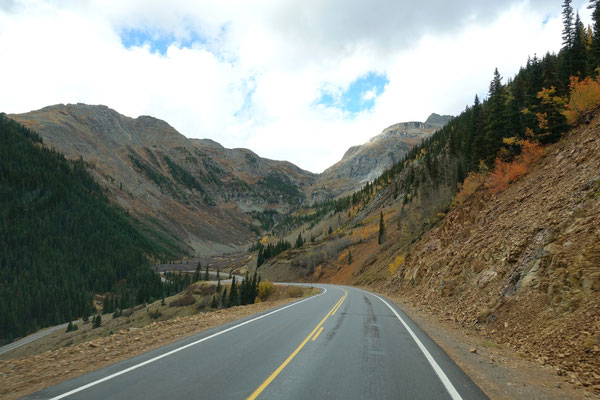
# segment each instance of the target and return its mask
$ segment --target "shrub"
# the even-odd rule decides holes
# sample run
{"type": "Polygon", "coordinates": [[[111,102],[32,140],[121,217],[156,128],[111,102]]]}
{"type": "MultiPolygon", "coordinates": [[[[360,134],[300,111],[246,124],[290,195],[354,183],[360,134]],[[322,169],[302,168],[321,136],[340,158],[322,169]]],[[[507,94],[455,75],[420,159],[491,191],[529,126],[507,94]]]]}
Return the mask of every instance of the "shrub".
{"type": "Polygon", "coordinates": [[[393,262],[389,264],[389,271],[390,275],[393,275],[404,262],[405,260],[405,253],[401,255],[396,257],[394,261],[393,262]]]}
{"type": "Polygon", "coordinates": [[[457,205],[462,203],[470,197],[486,180],[488,171],[486,166],[483,160],[480,164],[480,172],[470,172],[463,182],[458,184],[458,191],[453,201],[453,205],[457,205]]]}
{"type": "Polygon", "coordinates": [[[193,305],[196,301],[195,297],[194,296],[190,294],[186,294],[186,295],[170,302],[169,307],[175,307],[188,306],[193,305]]]}
{"type": "Polygon", "coordinates": [[[303,289],[297,286],[292,286],[287,289],[287,296],[295,298],[302,297],[303,293],[303,289]]]}
{"type": "Polygon", "coordinates": [[[594,113],[600,106],[600,78],[593,79],[588,77],[580,81],[577,77],[571,77],[570,88],[570,94],[565,113],[569,124],[573,125],[577,125],[584,122],[589,122],[594,113]]]}
{"type": "Polygon", "coordinates": [[[486,185],[489,189],[491,193],[497,193],[506,189],[511,182],[515,181],[527,173],[530,166],[536,163],[544,155],[544,150],[539,144],[525,140],[521,140],[520,144],[522,148],[522,153],[511,162],[507,162],[501,161],[498,157],[495,161],[494,169],[489,175],[486,185]]]}
{"type": "Polygon", "coordinates": [[[157,308],[155,311],[151,311],[150,314],[151,318],[156,319],[158,319],[162,314],[157,308]]]}
{"type": "Polygon", "coordinates": [[[259,283],[258,288],[258,296],[257,296],[260,301],[264,301],[267,299],[274,293],[275,289],[273,283],[266,280],[264,281],[259,283]]]}

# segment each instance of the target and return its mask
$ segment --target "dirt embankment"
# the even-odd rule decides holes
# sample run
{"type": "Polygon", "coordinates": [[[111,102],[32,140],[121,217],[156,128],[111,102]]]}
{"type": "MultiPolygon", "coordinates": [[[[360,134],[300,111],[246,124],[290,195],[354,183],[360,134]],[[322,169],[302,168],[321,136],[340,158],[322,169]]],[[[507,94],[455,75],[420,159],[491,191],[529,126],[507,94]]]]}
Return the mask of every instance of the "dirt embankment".
{"type": "Polygon", "coordinates": [[[561,142],[548,148],[548,153],[538,167],[500,194],[492,196],[485,190],[481,190],[447,216],[439,227],[432,230],[413,246],[406,260],[384,287],[390,293],[399,293],[416,303],[422,304],[430,313],[450,318],[501,344],[508,344],[526,357],[555,367],[557,374],[574,384],[583,386],[600,393],[600,264],[600,121],[597,117],[592,124],[575,130],[561,142]]]}
{"type": "MultiPolygon", "coordinates": [[[[100,334],[92,339],[61,347],[62,340],[49,338],[45,346],[51,349],[44,352],[13,359],[0,359],[0,398],[5,400],[16,399],[50,386],[132,357],[203,331],[297,300],[293,297],[287,297],[286,288],[278,288],[271,300],[249,305],[191,315],[175,317],[167,320],[159,320],[138,328],[134,327],[124,328],[114,332],[106,330],[112,326],[112,320],[108,318],[102,329],[97,328],[100,334]]],[[[315,294],[316,290],[298,292],[294,289],[293,296],[315,294]]],[[[65,337],[83,333],[81,332],[57,333],[65,337]]],[[[150,309],[158,309],[160,301],[148,307],[150,309]]],[[[140,313],[147,313],[144,308],[140,313]]],[[[82,331],[91,330],[83,327],[82,331]]],[[[74,341],[72,336],[69,340],[74,341]]]]}

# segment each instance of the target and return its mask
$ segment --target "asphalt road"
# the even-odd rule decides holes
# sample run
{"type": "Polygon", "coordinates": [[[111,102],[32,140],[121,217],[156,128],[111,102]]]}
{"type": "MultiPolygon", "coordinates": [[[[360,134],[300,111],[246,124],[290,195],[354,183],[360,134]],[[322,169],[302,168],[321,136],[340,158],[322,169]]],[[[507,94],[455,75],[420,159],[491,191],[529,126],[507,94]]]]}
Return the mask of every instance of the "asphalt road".
{"type": "Polygon", "coordinates": [[[355,288],[327,285],[318,285],[327,289],[324,293],[283,307],[219,327],[33,394],[27,399],[166,399],[416,399],[483,399],[487,398],[472,381],[403,313],[390,302],[375,295],[355,288]]]}

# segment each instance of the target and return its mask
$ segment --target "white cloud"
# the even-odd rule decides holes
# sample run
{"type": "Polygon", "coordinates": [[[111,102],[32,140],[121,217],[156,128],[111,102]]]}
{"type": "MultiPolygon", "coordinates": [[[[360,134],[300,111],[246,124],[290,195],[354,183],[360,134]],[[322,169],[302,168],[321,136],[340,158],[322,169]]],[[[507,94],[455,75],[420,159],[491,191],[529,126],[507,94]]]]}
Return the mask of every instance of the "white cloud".
{"type": "Polygon", "coordinates": [[[507,1],[397,1],[323,0],[282,2],[278,0],[233,1],[133,0],[46,1],[32,0],[0,3],[0,61],[4,78],[0,110],[8,113],[28,111],[56,103],[79,102],[107,105],[131,117],[146,114],[166,120],[187,137],[208,137],[228,147],[248,147],[265,157],[289,160],[304,168],[318,172],[339,160],[349,146],[365,142],[387,126],[403,120],[424,120],[430,112],[457,114],[478,94],[484,96],[495,66],[506,77],[512,76],[531,54],[560,49],[560,4],[553,0],[507,1]],[[364,91],[363,100],[375,100],[372,109],[355,114],[315,104],[324,89],[340,90],[368,72],[385,74],[389,80],[384,92],[364,91]],[[171,45],[163,56],[148,46],[125,48],[119,35],[127,28],[173,36],[179,43],[199,35],[203,41],[187,49],[171,45]]]}

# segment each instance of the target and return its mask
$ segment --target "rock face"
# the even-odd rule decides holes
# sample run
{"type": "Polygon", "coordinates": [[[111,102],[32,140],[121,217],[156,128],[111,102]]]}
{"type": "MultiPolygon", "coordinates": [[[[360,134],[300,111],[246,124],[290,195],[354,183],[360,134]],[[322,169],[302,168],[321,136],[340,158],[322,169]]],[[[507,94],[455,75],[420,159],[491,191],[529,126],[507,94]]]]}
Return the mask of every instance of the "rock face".
{"type": "Polygon", "coordinates": [[[323,172],[319,177],[317,181],[309,190],[309,198],[311,202],[317,202],[336,197],[350,194],[360,188],[366,183],[375,179],[386,169],[398,161],[416,145],[431,135],[437,130],[445,125],[452,117],[433,114],[424,122],[406,122],[395,124],[383,130],[383,132],[362,145],[349,148],[341,160],[323,172]]]}
{"type": "Polygon", "coordinates": [[[56,149],[72,159],[83,158],[94,177],[106,190],[109,197],[138,218],[149,229],[166,233],[169,239],[186,243],[189,251],[204,254],[220,253],[235,250],[255,239],[260,230],[279,214],[285,214],[303,202],[305,190],[315,182],[317,176],[290,163],[265,159],[246,149],[227,149],[212,140],[187,139],[164,121],[148,116],[133,119],[122,115],[107,107],[81,104],[52,106],[28,113],[9,116],[40,134],[46,145],[56,149]]]}

